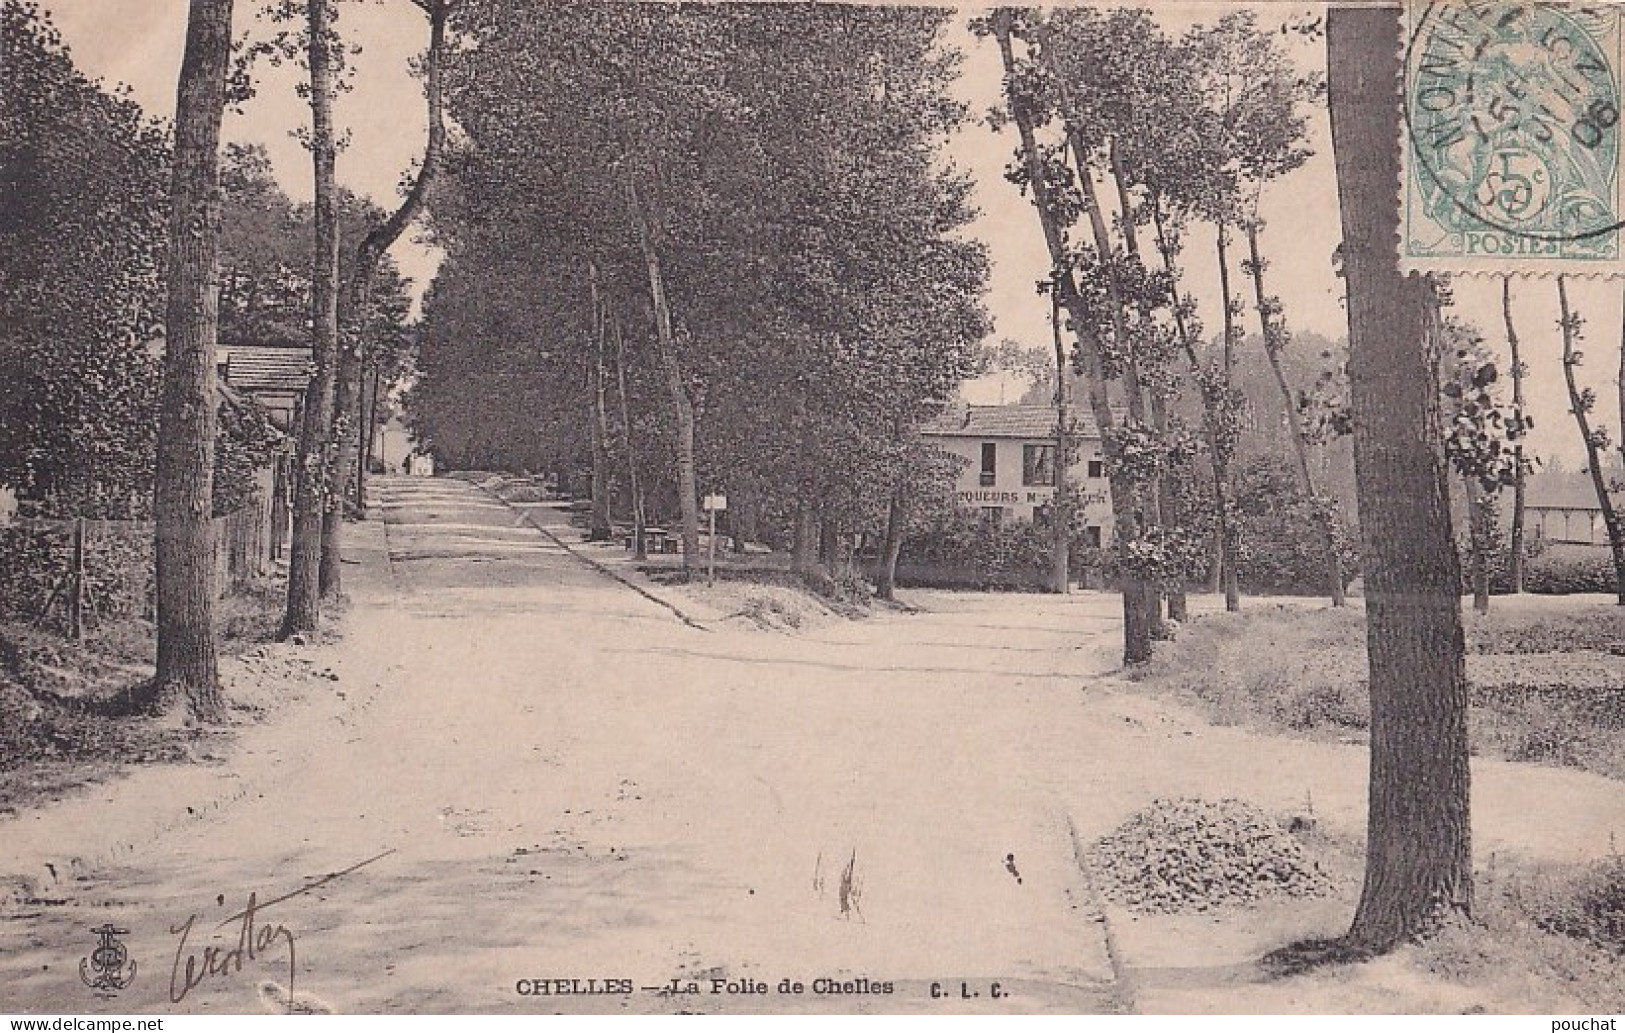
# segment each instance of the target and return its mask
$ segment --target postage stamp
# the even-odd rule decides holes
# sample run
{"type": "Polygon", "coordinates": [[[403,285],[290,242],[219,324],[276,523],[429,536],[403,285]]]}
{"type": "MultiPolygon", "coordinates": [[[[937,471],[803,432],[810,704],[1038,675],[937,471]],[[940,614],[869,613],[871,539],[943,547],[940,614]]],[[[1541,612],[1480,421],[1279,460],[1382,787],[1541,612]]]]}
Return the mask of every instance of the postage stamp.
{"type": "Polygon", "coordinates": [[[1405,159],[1400,260],[1405,270],[1625,276],[1621,255],[1621,73],[1625,44],[1621,22],[1625,9],[1615,4],[1524,2],[1519,0],[1409,0],[1405,8],[1406,41],[1401,150],[1405,159]]]}

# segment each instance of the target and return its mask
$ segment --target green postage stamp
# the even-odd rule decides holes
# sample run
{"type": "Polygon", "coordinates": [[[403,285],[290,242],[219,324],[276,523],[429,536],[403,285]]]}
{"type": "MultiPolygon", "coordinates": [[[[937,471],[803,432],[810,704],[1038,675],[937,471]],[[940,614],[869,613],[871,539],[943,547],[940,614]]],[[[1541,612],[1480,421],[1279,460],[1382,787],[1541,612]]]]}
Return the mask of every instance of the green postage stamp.
{"type": "Polygon", "coordinates": [[[1621,6],[1611,3],[1519,2],[1515,0],[1407,0],[1402,152],[1405,160],[1400,258],[1404,270],[1625,275],[1621,257],[1621,72],[1625,65],[1621,6]]]}

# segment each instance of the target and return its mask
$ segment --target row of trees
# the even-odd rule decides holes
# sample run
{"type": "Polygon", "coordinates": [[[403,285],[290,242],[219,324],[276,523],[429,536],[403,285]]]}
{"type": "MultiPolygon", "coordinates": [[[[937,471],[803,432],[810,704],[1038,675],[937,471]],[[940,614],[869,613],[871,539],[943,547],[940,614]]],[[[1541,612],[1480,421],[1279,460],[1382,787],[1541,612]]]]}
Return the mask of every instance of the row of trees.
{"type": "MultiPolygon", "coordinates": [[[[1293,73],[1278,47],[1240,13],[1174,42],[1145,13],[999,8],[976,25],[999,46],[1005,69],[1005,105],[997,120],[1014,126],[1020,142],[1009,175],[1031,198],[1052,265],[1046,286],[1068,318],[1072,360],[1104,437],[1122,572],[1126,661],[1148,658],[1163,593],[1185,542],[1212,528],[1233,572],[1235,543],[1226,498],[1239,404],[1231,378],[1243,309],[1231,293],[1230,230],[1239,228],[1248,242],[1244,265],[1305,493],[1316,491],[1307,456],[1311,427],[1352,433],[1365,580],[1371,703],[1370,805],[1365,883],[1350,932],[1329,948],[1336,954],[1384,951],[1471,911],[1472,879],[1468,801],[1467,701],[1459,595],[1461,576],[1450,513],[1451,466],[1480,486],[1500,482],[1501,472],[1477,437],[1521,437],[1521,412],[1511,435],[1488,390],[1493,380],[1464,340],[1455,350],[1453,392],[1440,390],[1440,362],[1448,332],[1444,285],[1398,271],[1397,138],[1398,25],[1383,12],[1334,7],[1326,22],[1330,104],[1343,240],[1340,251],[1350,325],[1346,413],[1300,411],[1280,361],[1289,341],[1280,304],[1266,290],[1257,197],[1263,185],[1304,160],[1299,104],[1319,92],[1319,83],[1293,73]],[[1189,450],[1167,412],[1174,357],[1182,356],[1203,402],[1203,432],[1214,491],[1205,519],[1181,510],[1163,474],[1189,450]],[[1214,227],[1225,322],[1215,357],[1204,356],[1179,279],[1184,233],[1202,223],[1214,227]],[[1149,226],[1161,268],[1149,266],[1137,238],[1149,226]],[[1114,227],[1102,194],[1116,195],[1114,227]]],[[[1333,602],[1341,601],[1332,506],[1318,513],[1333,602]]]]}
{"type": "MultiPolygon", "coordinates": [[[[1214,587],[1237,607],[1243,518],[1237,511],[1235,472],[1243,429],[1268,415],[1296,473],[1295,493],[1316,529],[1325,585],[1335,607],[1352,575],[1342,513],[1351,512],[1352,484],[1347,478],[1327,478],[1326,445],[1352,434],[1348,386],[1339,347],[1321,350],[1323,365],[1296,350],[1282,303],[1268,291],[1261,198],[1271,182],[1301,166],[1308,156],[1305,113],[1325,97],[1324,82],[1296,69],[1281,41],[1287,34],[1262,32],[1249,12],[1232,13],[1175,39],[1164,33],[1148,12],[1004,9],[973,25],[998,45],[1004,63],[1004,105],[990,116],[995,128],[1014,126],[1018,146],[1007,177],[1031,197],[1053,271],[1042,286],[1063,312],[1077,345],[1068,354],[1075,375],[1037,378],[1064,409],[1071,384],[1088,400],[1104,435],[1113,484],[1120,554],[1116,558],[1125,586],[1125,656],[1132,663],[1146,657],[1159,629],[1159,595],[1182,616],[1181,588],[1208,560],[1197,545],[1203,539],[1214,543],[1210,568],[1214,587]],[[1182,292],[1186,266],[1193,262],[1215,262],[1224,318],[1215,342],[1204,338],[1192,299],[1182,292]],[[1255,348],[1262,357],[1271,384],[1243,393],[1237,363],[1255,348]],[[1235,289],[1235,238],[1242,238],[1246,302],[1235,289]],[[1349,484],[1343,502],[1328,488],[1339,479],[1349,484]],[[1250,307],[1257,322],[1249,338],[1245,318],[1250,307]]],[[[1504,550],[1514,591],[1522,590],[1525,480],[1534,458],[1523,447],[1530,426],[1509,285],[1501,298],[1510,362],[1488,348],[1481,330],[1451,314],[1451,288],[1439,281],[1429,345],[1441,364],[1447,454],[1459,484],[1468,526],[1471,581],[1480,610],[1489,608],[1489,572],[1504,550]],[[1503,546],[1495,529],[1503,489],[1512,489],[1512,542],[1503,546]],[[1503,396],[1510,369],[1511,401],[1503,396]]],[[[1609,434],[1586,415],[1596,406],[1594,392],[1574,386],[1570,400],[1590,457],[1603,522],[1613,531],[1616,565],[1625,563],[1624,526],[1608,497],[1609,434]]],[[[1561,325],[1565,341],[1579,339],[1580,324],[1565,314],[1561,325]]],[[[1564,369],[1576,366],[1579,350],[1569,344],[1564,369]]],[[[1318,24],[1287,26],[1303,34],[1319,32],[1318,24]]],[[[1011,363],[1019,368],[1033,364],[1031,352],[1011,363]]]]}
{"type": "MultiPolygon", "coordinates": [[[[429,44],[424,64],[429,116],[428,142],[411,186],[394,213],[373,216],[355,248],[341,302],[341,196],[336,175],[338,136],[333,115],[333,97],[345,87],[347,46],[337,30],[334,0],[281,1],[265,12],[283,29],[239,56],[301,59],[310,77],[304,90],[312,115],[307,141],[313,171],[312,246],[308,282],[300,286],[308,298],[312,375],[304,398],[296,457],[292,539],[283,638],[310,632],[319,624],[322,601],[341,595],[342,501],[348,493],[358,447],[368,344],[373,331],[394,312],[375,294],[386,251],[417,216],[435,172],[444,138],[440,80],[446,22],[459,0],[410,0],[429,20],[429,44]]],[[[212,394],[212,357],[218,332],[216,300],[208,288],[219,275],[219,126],[227,100],[243,100],[251,90],[248,64],[232,64],[230,1],[193,6],[176,112],[177,163],[184,153],[192,164],[175,172],[172,240],[188,239],[188,251],[172,255],[171,325],[186,329],[166,347],[165,404],[158,473],[158,671],[153,693],[181,692],[198,713],[218,717],[219,706],[206,569],[199,561],[212,555],[209,525],[196,519],[196,494],[206,488],[209,435],[188,415],[199,396],[212,394]],[[198,209],[187,224],[180,213],[187,204],[198,209]]]]}
{"type": "Polygon", "coordinates": [[[49,18],[33,3],[4,4],[4,238],[1,282],[0,477],[50,514],[156,520],[157,676],[144,692],[147,703],[182,698],[201,719],[222,717],[214,653],[212,517],[241,503],[257,466],[277,449],[276,433],[257,406],[234,397],[219,403],[215,381],[216,344],[314,345],[315,375],[303,406],[297,458],[296,522],[284,635],[314,629],[322,598],[339,594],[341,504],[358,469],[359,426],[375,424],[383,388],[402,371],[408,346],[406,285],[385,252],[421,210],[441,147],[439,61],[454,0],[411,0],[428,19],[430,46],[423,67],[430,112],[429,140],[404,199],[392,213],[338,189],[329,173],[337,150],[330,102],[343,85],[345,52],[330,2],[273,4],[263,14],[279,30],[256,42],[232,41],[232,2],[193,3],[173,129],[146,118],[125,93],[111,93],[79,72],[49,18]],[[255,58],[300,59],[310,71],[311,147],[318,176],[313,205],[294,205],[279,188],[262,148],[220,144],[223,111],[251,96],[255,58]]]}
{"type": "Polygon", "coordinates": [[[343,503],[353,476],[365,476],[356,467],[361,407],[371,324],[376,321],[376,289],[386,252],[421,212],[444,146],[442,71],[448,21],[462,0],[410,0],[428,20],[428,46],[423,64],[428,113],[427,140],[422,158],[403,199],[393,212],[371,224],[357,246],[346,279],[341,254],[341,194],[337,182],[338,133],[333,116],[333,100],[346,85],[345,42],[338,31],[336,0],[284,1],[272,9],[272,18],[285,23],[303,21],[299,28],[285,30],[260,49],[275,55],[302,55],[309,78],[305,94],[311,106],[310,148],[314,189],[314,255],[309,290],[313,371],[305,398],[299,439],[287,602],[282,628],[284,638],[316,630],[323,601],[342,596],[343,503]]]}
{"type": "MultiPolygon", "coordinates": [[[[1399,275],[1393,243],[1398,232],[1395,89],[1400,45],[1395,24],[1377,12],[1335,9],[1327,21],[1329,92],[1343,234],[1338,255],[1347,289],[1350,341],[1347,366],[1310,390],[1294,391],[1282,362],[1291,341],[1281,303],[1267,291],[1258,198],[1266,184],[1304,161],[1302,105],[1321,93],[1322,83],[1295,73],[1278,45],[1241,12],[1173,41],[1144,13],[1000,8],[975,25],[999,47],[1005,71],[1004,104],[994,124],[1014,126],[1019,143],[1008,176],[1031,198],[1052,266],[1045,288],[1066,316],[1071,360],[1103,436],[1117,529],[1127,662],[1148,658],[1163,593],[1176,608],[1177,578],[1192,537],[1215,536],[1225,572],[1236,570],[1230,477],[1240,405],[1232,377],[1244,310],[1231,284],[1231,230],[1241,232],[1260,340],[1278,390],[1302,492],[1315,501],[1332,602],[1343,601],[1334,505],[1318,495],[1310,446],[1327,433],[1352,435],[1366,588],[1372,722],[1369,828],[1365,885],[1353,924],[1333,952],[1385,950],[1470,912],[1472,899],[1465,685],[1458,554],[1452,534],[1450,481],[1461,481],[1470,523],[1475,588],[1487,606],[1488,517],[1497,491],[1513,486],[1519,513],[1528,465],[1521,360],[1507,291],[1504,305],[1514,377],[1511,405],[1500,394],[1500,371],[1476,329],[1451,317],[1449,285],[1439,278],[1399,275]],[[1205,353],[1180,281],[1187,235],[1197,225],[1213,227],[1224,322],[1215,355],[1205,353]],[[1169,410],[1181,353],[1200,399],[1212,496],[1194,513],[1166,475],[1193,451],[1169,410]],[[1160,264],[1145,262],[1141,234],[1149,233],[1160,264]]],[[[1618,563],[1624,562],[1600,463],[1609,439],[1588,421],[1596,397],[1573,382],[1580,328],[1559,280],[1564,357],[1571,401],[1618,563]]],[[[1514,535],[1521,565],[1522,518],[1515,516],[1514,535]]]]}
{"type": "Polygon", "coordinates": [[[699,495],[725,490],[738,536],[787,540],[797,571],[825,575],[845,533],[885,528],[892,560],[919,484],[947,485],[942,467],[913,433],[976,367],[975,347],[988,329],[981,299],[987,272],[983,247],[961,233],[972,217],[969,180],[942,159],[941,146],[966,113],[948,94],[958,56],[940,45],[946,11],[882,7],[574,5],[529,18],[516,0],[469,0],[453,22],[465,44],[447,63],[448,106],[463,135],[448,151],[445,176],[429,203],[434,235],[449,256],[426,301],[419,381],[408,402],[415,431],[452,464],[555,467],[584,452],[593,464],[592,536],[609,535],[612,486],[637,525],[652,511],[678,520],[687,564],[698,560],[699,495]]]}
{"type": "Polygon", "coordinates": [[[1049,254],[1052,272],[1041,288],[1053,294],[1075,341],[1070,353],[1103,441],[1112,494],[1128,663],[1145,661],[1161,628],[1162,600],[1176,619],[1184,615],[1183,584],[1208,565],[1210,541],[1218,561],[1212,565],[1230,610],[1239,607],[1237,530],[1232,469],[1244,401],[1235,384],[1236,354],[1243,339],[1245,306],[1234,285],[1236,233],[1247,241],[1238,269],[1247,279],[1303,494],[1312,500],[1329,595],[1341,605],[1345,582],[1334,501],[1319,494],[1308,429],[1283,361],[1291,339],[1280,300],[1268,292],[1259,199],[1267,184],[1307,160],[1305,108],[1324,88],[1318,78],[1298,73],[1278,42],[1239,11],[1175,40],[1145,11],[1000,9],[972,26],[997,44],[1004,65],[1004,106],[991,116],[995,127],[1014,127],[1018,146],[1007,176],[1031,197],[1049,254]],[[1192,299],[1183,291],[1184,263],[1196,260],[1196,229],[1212,228],[1212,257],[1218,264],[1224,323],[1217,348],[1209,348],[1192,299]],[[1182,420],[1176,402],[1182,383],[1201,401],[1197,426],[1182,420]],[[1206,492],[1192,492],[1196,457],[1206,453],[1206,492]]]}

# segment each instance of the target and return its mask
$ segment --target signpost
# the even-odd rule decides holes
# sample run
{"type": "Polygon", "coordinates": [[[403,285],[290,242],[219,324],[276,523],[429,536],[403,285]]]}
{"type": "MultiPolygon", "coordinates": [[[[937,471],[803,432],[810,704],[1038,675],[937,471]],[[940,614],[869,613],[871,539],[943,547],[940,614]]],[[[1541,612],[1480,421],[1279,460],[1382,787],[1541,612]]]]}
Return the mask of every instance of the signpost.
{"type": "Polygon", "coordinates": [[[725,511],[727,507],[726,495],[721,494],[710,494],[703,497],[702,506],[708,514],[709,528],[708,585],[714,585],[715,575],[716,541],[716,515],[718,511],[725,511]]]}

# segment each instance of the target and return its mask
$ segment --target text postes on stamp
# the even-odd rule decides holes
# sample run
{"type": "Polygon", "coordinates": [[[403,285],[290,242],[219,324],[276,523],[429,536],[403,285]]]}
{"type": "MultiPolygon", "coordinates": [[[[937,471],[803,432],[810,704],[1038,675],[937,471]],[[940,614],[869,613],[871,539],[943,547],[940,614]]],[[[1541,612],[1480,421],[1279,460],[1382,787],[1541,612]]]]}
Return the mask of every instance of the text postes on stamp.
{"type": "Polygon", "coordinates": [[[1621,71],[1625,66],[1621,7],[1615,5],[1507,0],[1408,0],[1403,109],[1405,167],[1400,261],[1405,270],[1625,275],[1621,254],[1621,71]]]}

